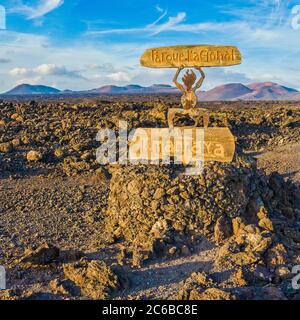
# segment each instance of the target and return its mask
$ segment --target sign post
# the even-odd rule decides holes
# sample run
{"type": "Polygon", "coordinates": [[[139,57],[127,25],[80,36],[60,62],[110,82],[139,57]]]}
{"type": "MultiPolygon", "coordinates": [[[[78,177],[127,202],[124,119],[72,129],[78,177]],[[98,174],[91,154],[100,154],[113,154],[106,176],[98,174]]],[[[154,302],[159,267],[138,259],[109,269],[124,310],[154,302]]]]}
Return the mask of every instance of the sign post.
{"type": "MultiPolygon", "coordinates": [[[[177,68],[173,81],[176,86],[183,94],[181,100],[182,108],[172,108],[168,110],[168,128],[165,129],[164,136],[173,136],[172,141],[174,141],[174,131],[180,128],[174,128],[174,119],[177,114],[189,115],[194,120],[195,124],[193,128],[194,132],[191,136],[193,140],[201,130],[202,144],[202,148],[193,148],[193,153],[201,152],[204,154],[193,154],[193,159],[202,159],[203,162],[207,161],[230,162],[233,160],[235,149],[235,139],[229,128],[213,128],[209,127],[209,111],[203,108],[197,108],[197,96],[196,92],[202,85],[205,79],[205,74],[202,67],[226,67],[240,64],[242,59],[240,51],[234,46],[202,45],[190,45],[186,46],[175,46],[147,49],[140,60],[142,66],[152,68],[177,68]],[[178,79],[181,72],[188,67],[182,79],[182,84],[178,79]],[[203,128],[198,128],[199,117],[203,117],[203,128]]],[[[175,134],[175,140],[181,139],[181,141],[175,141],[175,144],[184,144],[184,139],[175,134]]],[[[147,158],[154,151],[150,149],[142,154],[147,158]]],[[[163,154],[159,151],[155,156],[156,158],[163,159],[163,154]]],[[[174,156],[174,149],[171,148],[171,156],[174,156]]],[[[182,127],[183,132],[190,127],[182,127]]],[[[167,148],[161,145],[162,150],[167,148]]],[[[138,137],[139,130],[135,133],[138,137]]],[[[191,147],[196,143],[191,142],[191,147]]],[[[182,149],[186,149],[184,145],[182,145],[182,149]]],[[[154,129],[149,128],[149,132],[154,129]]]]}

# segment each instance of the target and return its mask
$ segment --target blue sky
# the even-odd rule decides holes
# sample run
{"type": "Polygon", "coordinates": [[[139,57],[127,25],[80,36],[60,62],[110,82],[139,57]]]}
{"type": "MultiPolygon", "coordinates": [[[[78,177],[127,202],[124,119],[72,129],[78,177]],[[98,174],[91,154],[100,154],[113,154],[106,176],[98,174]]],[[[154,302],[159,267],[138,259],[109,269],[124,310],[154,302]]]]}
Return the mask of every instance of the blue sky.
{"type": "Polygon", "coordinates": [[[232,82],[249,83],[259,81],[272,81],[300,89],[300,0],[290,1],[285,0],[229,1],[214,0],[210,1],[196,0],[144,0],[112,0],[108,1],[74,0],[0,0],[0,4],[6,9],[6,30],[0,30],[0,93],[20,83],[43,84],[57,87],[61,89],[89,89],[108,84],[123,85],[133,83],[148,85],[155,83],[169,83],[175,70],[165,69],[147,69],[139,66],[139,58],[145,49],[158,46],[182,44],[225,44],[239,46],[243,56],[243,63],[239,66],[224,68],[208,68],[204,89],[208,89],[220,84],[232,82]]]}

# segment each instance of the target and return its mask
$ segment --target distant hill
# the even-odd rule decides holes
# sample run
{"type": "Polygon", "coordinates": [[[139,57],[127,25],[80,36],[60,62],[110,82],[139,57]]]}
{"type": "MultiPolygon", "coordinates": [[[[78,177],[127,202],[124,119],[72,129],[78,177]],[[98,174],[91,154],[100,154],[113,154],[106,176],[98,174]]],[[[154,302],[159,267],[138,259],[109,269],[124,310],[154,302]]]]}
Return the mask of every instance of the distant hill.
{"type": "Polygon", "coordinates": [[[275,83],[269,82],[265,82],[263,83],[255,83],[248,85],[248,89],[249,87],[252,91],[252,92],[245,95],[246,96],[240,97],[244,100],[275,100],[286,97],[290,95],[298,92],[297,90],[280,85],[275,83]]]}
{"type": "Polygon", "coordinates": [[[222,101],[251,100],[259,100],[263,101],[272,100],[295,100],[299,99],[299,92],[295,89],[286,87],[275,83],[269,82],[264,82],[260,83],[256,83],[245,85],[238,83],[228,84],[220,86],[205,92],[198,93],[199,99],[203,101],[222,101]]]}
{"type": "Polygon", "coordinates": [[[167,85],[164,85],[156,84],[149,87],[143,87],[139,85],[130,85],[122,87],[111,85],[109,85],[98,88],[92,90],[86,91],[87,93],[108,94],[160,94],[173,93],[177,92],[177,89],[171,86],[167,85]]]}
{"type": "Polygon", "coordinates": [[[298,93],[300,92],[289,95],[289,100],[300,101],[300,93],[298,93]]]}
{"type": "Polygon", "coordinates": [[[39,95],[46,94],[56,94],[61,92],[61,91],[55,88],[47,86],[39,85],[22,84],[17,86],[11,90],[5,93],[4,95],[28,95],[41,94],[39,95]]]}
{"type": "MultiPolygon", "coordinates": [[[[261,83],[254,83],[246,85],[239,83],[232,83],[219,86],[207,91],[201,91],[197,93],[200,101],[233,101],[244,100],[248,101],[255,100],[289,100],[300,101],[300,92],[295,89],[286,87],[276,83],[270,82],[263,82],[261,83]]],[[[169,85],[161,84],[157,84],[147,87],[134,84],[123,86],[108,85],[85,91],[73,91],[69,90],[61,91],[55,88],[47,86],[37,85],[21,84],[3,95],[35,95],[33,94],[46,95],[57,94],[69,96],[76,95],[84,96],[97,95],[111,95],[126,94],[130,95],[159,94],[178,94],[179,90],[176,88],[169,85]]]]}
{"type": "Polygon", "coordinates": [[[228,84],[220,86],[205,92],[200,92],[198,95],[200,100],[205,101],[212,101],[227,100],[231,100],[236,99],[236,98],[253,92],[251,89],[239,83],[231,83],[233,84],[228,84]]]}

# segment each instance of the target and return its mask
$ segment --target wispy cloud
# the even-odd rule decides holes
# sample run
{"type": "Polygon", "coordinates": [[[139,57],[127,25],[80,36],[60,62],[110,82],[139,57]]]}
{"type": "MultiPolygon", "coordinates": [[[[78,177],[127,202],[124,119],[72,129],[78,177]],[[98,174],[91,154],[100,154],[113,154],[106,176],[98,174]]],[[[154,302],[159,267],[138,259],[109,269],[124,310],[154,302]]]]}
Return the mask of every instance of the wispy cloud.
{"type": "Polygon", "coordinates": [[[164,12],[164,11],[158,3],[155,7],[156,10],[161,13],[164,12]]]}
{"type": "Polygon", "coordinates": [[[297,3],[298,0],[290,1],[292,0],[248,0],[246,6],[239,8],[227,4],[227,5],[220,6],[221,12],[227,15],[230,15],[241,21],[246,21],[254,25],[258,25],[263,26],[266,28],[276,27],[286,25],[290,22],[291,8],[293,2],[297,3]]]}
{"type": "Polygon", "coordinates": [[[274,36],[274,30],[260,27],[250,23],[245,19],[226,22],[206,22],[186,23],[187,15],[185,12],[180,12],[175,16],[167,17],[167,21],[163,22],[164,17],[165,19],[168,13],[169,12],[165,11],[154,22],[142,27],[134,28],[119,28],[95,30],[91,30],[86,33],[88,35],[94,36],[118,34],[147,34],[151,36],[158,35],[165,32],[190,33],[195,33],[214,32],[217,34],[238,35],[240,34],[247,39],[250,34],[251,38],[261,36],[263,40],[265,38],[272,39],[274,36]],[[239,33],[235,32],[239,29],[239,33]]]}
{"type": "Polygon", "coordinates": [[[106,63],[102,64],[89,64],[85,67],[90,70],[98,71],[106,73],[111,73],[115,72],[115,68],[112,63],[106,63]]]}
{"type": "Polygon", "coordinates": [[[53,11],[59,7],[64,3],[64,0],[39,0],[36,4],[35,6],[29,6],[24,4],[23,1],[19,1],[17,6],[13,7],[8,11],[12,13],[17,13],[25,15],[29,21],[30,20],[40,18],[53,11]]]}
{"type": "Polygon", "coordinates": [[[169,17],[167,22],[163,23],[159,25],[155,25],[155,27],[152,33],[152,35],[156,35],[162,32],[170,30],[178,25],[185,20],[186,16],[186,13],[184,12],[179,12],[176,17],[169,17]]]}
{"type": "Polygon", "coordinates": [[[249,0],[246,6],[240,8],[227,6],[222,6],[220,9],[224,14],[233,16],[234,19],[217,22],[203,22],[187,23],[187,14],[184,12],[180,12],[175,16],[168,16],[168,11],[163,9],[158,5],[155,9],[162,14],[153,22],[144,26],[129,28],[113,28],[107,29],[89,30],[86,34],[91,36],[132,34],[133,35],[140,34],[152,36],[168,32],[199,34],[207,35],[215,31],[215,38],[219,35],[223,35],[227,38],[231,37],[232,40],[249,45],[264,47],[270,47],[278,45],[282,47],[282,43],[290,44],[292,48],[295,47],[295,36],[291,29],[290,23],[291,15],[291,1],[285,0],[249,0]]]}
{"type": "Polygon", "coordinates": [[[176,27],[184,21],[186,17],[186,12],[179,12],[176,16],[172,17],[168,17],[168,20],[166,22],[160,23],[167,15],[167,11],[164,11],[160,17],[153,22],[143,27],[135,28],[125,28],[111,29],[107,29],[92,31],[88,31],[86,35],[100,35],[119,34],[142,33],[147,33],[151,35],[156,35],[163,32],[176,30],[176,27]]]}

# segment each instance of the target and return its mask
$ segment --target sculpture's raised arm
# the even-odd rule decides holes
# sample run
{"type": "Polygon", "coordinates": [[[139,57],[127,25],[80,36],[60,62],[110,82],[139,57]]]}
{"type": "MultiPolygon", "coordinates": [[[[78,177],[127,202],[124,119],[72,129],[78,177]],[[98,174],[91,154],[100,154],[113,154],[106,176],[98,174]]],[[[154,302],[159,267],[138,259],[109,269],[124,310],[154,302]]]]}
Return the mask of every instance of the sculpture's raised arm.
{"type": "Polygon", "coordinates": [[[196,69],[201,73],[201,77],[200,79],[196,84],[194,89],[195,91],[201,87],[205,78],[205,74],[201,67],[197,67],[196,69]]]}
{"type": "Polygon", "coordinates": [[[178,68],[176,73],[173,79],[173,81],[176,86],[180,91],[184,92],[184,88],[183,85],[178,82],[178,77],[180,73],[183,69],[183,67],[179,67],[181,68],[178,68]]]}

